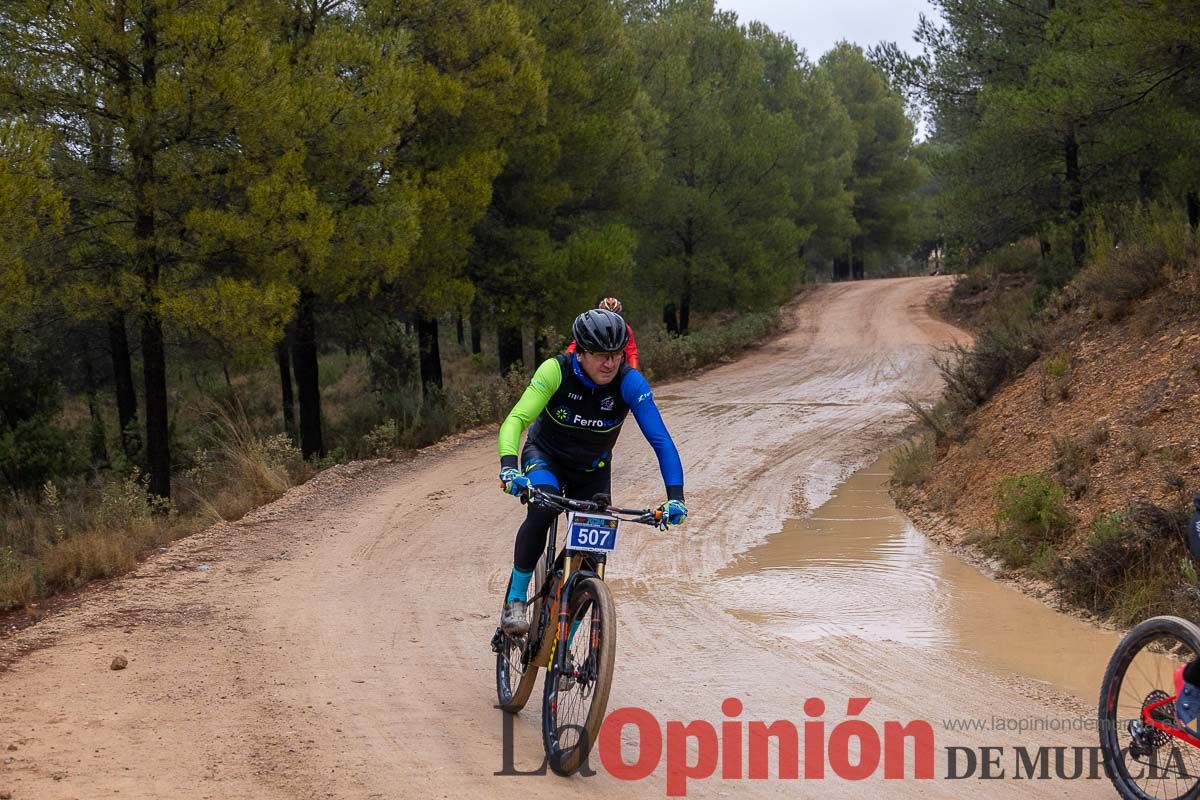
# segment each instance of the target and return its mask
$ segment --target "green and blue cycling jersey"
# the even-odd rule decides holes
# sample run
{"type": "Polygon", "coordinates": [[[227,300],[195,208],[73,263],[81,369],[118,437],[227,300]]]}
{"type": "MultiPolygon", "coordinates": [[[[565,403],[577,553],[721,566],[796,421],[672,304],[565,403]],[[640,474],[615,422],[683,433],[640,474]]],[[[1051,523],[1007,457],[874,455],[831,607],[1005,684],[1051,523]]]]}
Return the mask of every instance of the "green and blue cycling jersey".
{"type": "Polygon", "coordinates": [[[539,366],[529,385],[500,428],[498,447],[502,468],[517,468],[521,434],[529,427],[528,442],[556,466],[580,472],[607,468],[612,451],[626,417],[631,411],[643,434],[654,449],[669,499],[683,500],[683,471],[678,452],[665,426],[648,383],[639,372],[623,364],[612,381],[604,386],[597,385],[584,374],[575,355],[563,353],[548,359],[539,366]]]}

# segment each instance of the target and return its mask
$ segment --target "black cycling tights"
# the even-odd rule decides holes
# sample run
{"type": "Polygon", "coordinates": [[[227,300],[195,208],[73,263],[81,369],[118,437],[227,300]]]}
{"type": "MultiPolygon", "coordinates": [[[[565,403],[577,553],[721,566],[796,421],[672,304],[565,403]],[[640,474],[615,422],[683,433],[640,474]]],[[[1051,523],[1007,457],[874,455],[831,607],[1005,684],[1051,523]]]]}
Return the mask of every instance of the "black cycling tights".
{"type": "MultiPolygon", "coordinates": [[[[549,528],[555,517],[559,512],[531,504],[527,505],[527,516],[518,531],[515,544],[514,565],[522,571],[533,571],[539,558],[546,546],[546,540],[549,528]]],[[[543,491],[555,492],[557,487],[549,486],[539,486],[543,491]]]]}

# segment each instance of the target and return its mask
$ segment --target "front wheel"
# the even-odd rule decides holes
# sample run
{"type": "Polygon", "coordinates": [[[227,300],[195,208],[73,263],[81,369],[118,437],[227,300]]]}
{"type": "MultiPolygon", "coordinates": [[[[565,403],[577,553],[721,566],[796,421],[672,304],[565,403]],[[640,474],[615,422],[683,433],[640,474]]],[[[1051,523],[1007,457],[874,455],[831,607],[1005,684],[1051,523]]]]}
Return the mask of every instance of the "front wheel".
{"type": "Polygon", "coordinates": [[[608,586],[597,577],[589,577],[580,581],[572,591],[568,607],[570,623],[563,654],[556,652],[544,684],[543,709],[543,732],[545,749],[551,769],[559,775],[571,775],[583,765],[596,740],[607,706],[615,660],[615,609],[608,586]]]}
{"type": "Polygon", "coordinates": [[[1128,800],[1192,800],[1200,795],[1200,750],[1154,726],[1143,721],[1143,709],[1154,706],[1149,713],[1153,720],[1170,727],[1175,725],[1174,704],[1174,674],[1180,665],[1186,664],[1200,656],[1200,628],[1182,618],[1163,616],[1146,620],[1129,632],[1114,651],[1103,680],[1099,708],[1100,742],[1108,774],[1120,795],[1128,800]]]}

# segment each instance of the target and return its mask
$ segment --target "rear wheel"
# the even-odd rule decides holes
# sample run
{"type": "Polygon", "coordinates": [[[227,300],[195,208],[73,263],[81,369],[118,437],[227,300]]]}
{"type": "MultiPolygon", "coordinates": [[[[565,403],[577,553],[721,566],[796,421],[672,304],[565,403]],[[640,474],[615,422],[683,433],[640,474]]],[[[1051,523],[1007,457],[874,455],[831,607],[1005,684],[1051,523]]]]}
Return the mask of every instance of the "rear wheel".
{"type": "Polygon", "coordinates": [[[1127,634],[1112,656],[1102,683],[1099,711],[1100,742],[1108,774],[1121,796],[1130,800],[1191,800],[1200,796],[1200,749],[1193,746],[1143,721],[1143,709],[1156,706],[1150,713],[1153,720],[1174,727],[1174,674],[1178,667],[1200,657],[1200,627],[1180,618],[1164,616],[1145,620],[1127,634]]]}
{"type": "MultiPolygon", "coordinates": [[[[543,559],[539,559],[531,584],[531,590],[536,596],[526,605],[530,628],[528,634],[514,638],[500,632],[497,652],[496,677],[498,704],[504,712],[517,713],[525,706],[537,680],[538,668],[529,662],[526,651],[532,656],[531,639],[536,635],[538,622],[541,612],[541,599],[536,594],[544,582],[546,569],[543,559]]],[[[504,596],[507,598],[512,578],[506,587],[504,596]]]]}
{"type": "Polygon", "coordinates": [[[597,738],[609,698],[615,657],[615,608],[607,585],[600,578],[590,577],[582,580],[573,589],[568,606],[570,621],[567,645],[559,642],[556,648],[565,647],[565,663],[556,652],[545,681],[543,701],[543,737],[549,765],[556,774],[571,775],[583,765],[597,738]]]}

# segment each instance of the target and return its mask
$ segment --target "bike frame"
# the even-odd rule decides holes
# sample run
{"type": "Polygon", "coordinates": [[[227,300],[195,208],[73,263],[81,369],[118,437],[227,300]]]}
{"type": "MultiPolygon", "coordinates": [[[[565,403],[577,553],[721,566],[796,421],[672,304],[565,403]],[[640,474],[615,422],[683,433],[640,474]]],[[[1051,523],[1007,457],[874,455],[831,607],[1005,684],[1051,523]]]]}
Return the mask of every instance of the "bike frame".
{"type": "Polygon", "coordinates": [[[1152,712],[1168,704],[1174,704],[1179,696],[1172,696],[1142,708],[1142,722],[1164,733],[1171,737],[1182,741],[1200,750],[1200,738],[1194,736],[1184,729],[1168,725],[1154,718],[1152,712]]]}
{"type": "MultiPolygon", "coordinates": [[[[565,669],[565,650],[556,647],[557,642],[566,640],[569,633],[570,615],[568,603],[576,584],[585,578],[595,577],[602,581],[608,554],[565,548],[556,554],[558,521],[566,511],[576,511],[611,514],[625,521],[659,525],[661,520],[658,512],[647,509],[634,510],[609,507],[606,502],[580,501],[531,491],[528,501],[541,503],[561,511],[555,517],[547,536],[547,546],[545,554],[546,578],[535,596],[541,600],[541,608],[534,632],[522,656],[525,668],[554,666],[565,669]],[[554,627],[553,636],[547,636],[552,623],[554,627]]],[[[593,619],[591,635],[593,647],[597,643],[599,635],[598,620],[593,619]]]]}
{"type": "Polygon", "coordinates": [[[550,532],[547,552],[545,556],[547,567],[546,577],[536,596],[541,599],[541,610],[530,645],[526,652],[535,654],[526,662],[536,667],[549,666],[556,641],[566,638],[569,619],[568,600],[576,584],[585,577],[596,577],[603,580],[605,555],[565,549],[555,557],[557,518],[550,532]],[[552,623],[555,635],[547,637],[552,623]]]}

